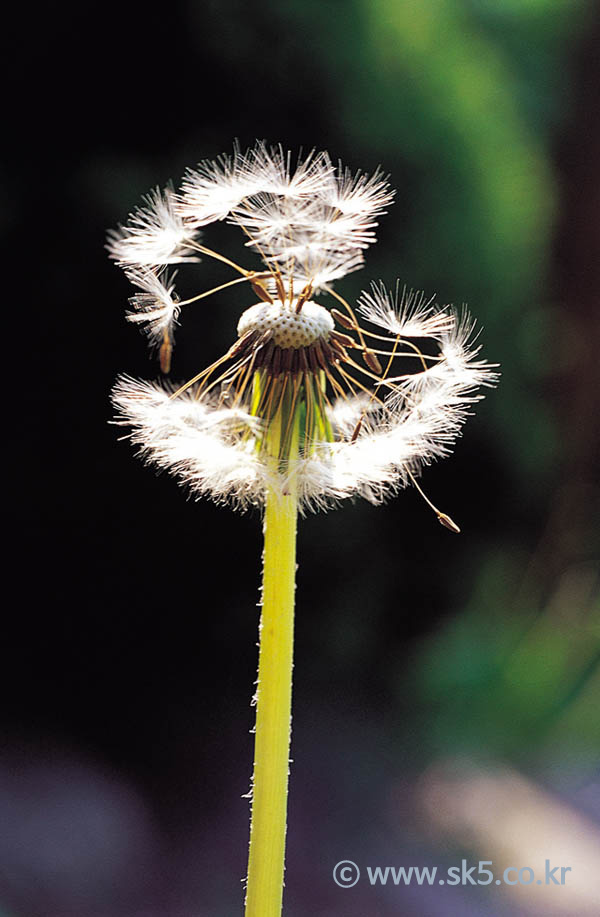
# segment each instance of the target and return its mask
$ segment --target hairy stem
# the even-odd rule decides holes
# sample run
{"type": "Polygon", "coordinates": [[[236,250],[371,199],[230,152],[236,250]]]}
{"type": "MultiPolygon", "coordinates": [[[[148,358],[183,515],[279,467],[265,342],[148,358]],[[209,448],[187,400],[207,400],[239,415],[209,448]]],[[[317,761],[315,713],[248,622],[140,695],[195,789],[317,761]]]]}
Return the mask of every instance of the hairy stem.
{"type": "Polygon", "coordinates": [[[268,490],[264,526],[263,582],[258,681],[256,697],[256,724],[251,827],[245,917],[280,917],[282,905],[291,724],[294,602],[296,557],[297,498],[295,484],[290,480],[285,493],[268,490]]]}

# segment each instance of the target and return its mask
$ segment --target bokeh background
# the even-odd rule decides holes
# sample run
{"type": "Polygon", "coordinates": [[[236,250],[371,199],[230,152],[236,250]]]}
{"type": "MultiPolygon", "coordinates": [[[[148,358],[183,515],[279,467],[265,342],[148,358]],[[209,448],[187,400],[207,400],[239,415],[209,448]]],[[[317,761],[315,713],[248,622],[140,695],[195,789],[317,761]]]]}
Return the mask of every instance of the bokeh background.
{"type": "MultiPolygon", "coordinates": [[[[459,538],[441,528],[413,490],[378,509],[362,502],[304,520],[300,528],[293,744],[285,902],[288,917],[386,917],[390,915],[596,915],[600,913],[598,403],[600,388],[598,10],[583,0],[175,0],[164,6],[111,0],[42,10],[15,30],[8,98],[19,114],[6,138],[2,217],[6,279],[18,281],[5,306],[4,345],[19,366],[5,384],[5,400],[19,411],[6,433],[24,480],[4,478],[13,547],[3,621],[0,783],[0,914],[4,917],[227,917],[240,914],[247,848],[252,736],[261,545],[261,517],[188,500],[173,480],[144,468],[110,422],[109,390],[119,371],[152,378],[158,373],[136,328],[123,320],[129,285],[103,252],[106,228],[122,221],[150,187],[180,178],[186,166],[261,138],[296,150],[326,149],[354,170],[384,167],[398,193],[363,270],[340,281],[337,289],[353,300],[372,278],[405,283],[459,305],[466,301],[483,327],[484,354],[502,365],[502,384],[479,405],[453,455],[423,475],[426,491],[463,526],[459,538]],[[544,860],[572,868],[564,887],[370,887],[365,866],[455,865],[463,860],[531,868],[543,876],[544,860]],[[333,883],[332,868],[342,858],[358,863],[364,879],[347,891],[333,883]]],[[[185,380],[227,348],[251,293],[238,287],[186,313],[175,353],[173,376],[185,380]]],[[[199,291],[230,277],[207,262],[180,272],[183,290],[199,291]]],[[[220,225],[206,235],[216,247],[239,257],[239,234],[220,225]]]]}

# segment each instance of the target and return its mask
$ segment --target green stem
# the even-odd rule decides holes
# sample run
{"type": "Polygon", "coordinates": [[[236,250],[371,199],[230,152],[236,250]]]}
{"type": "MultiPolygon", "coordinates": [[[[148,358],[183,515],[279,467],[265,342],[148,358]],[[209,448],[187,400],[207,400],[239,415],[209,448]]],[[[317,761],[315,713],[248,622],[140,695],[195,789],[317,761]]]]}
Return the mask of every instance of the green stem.
{"type": "Polygon", "coordinates": [[[297,498],[294,486],[291,493],[283,495],[272,490],[267,495],[264,529],[263,582],[258,682],[251,828],[245,917],[280,917],[282,907],[291,721],[294,601],[296,558],[297,498]]]}

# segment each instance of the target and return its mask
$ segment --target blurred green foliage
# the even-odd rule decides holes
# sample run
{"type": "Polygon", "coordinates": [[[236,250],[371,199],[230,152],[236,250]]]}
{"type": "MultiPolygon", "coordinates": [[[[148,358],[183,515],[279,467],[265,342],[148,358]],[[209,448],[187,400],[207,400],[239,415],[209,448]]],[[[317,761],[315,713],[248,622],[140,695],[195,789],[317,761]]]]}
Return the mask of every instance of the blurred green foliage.
{"type": "Polygon", "coordinates": [[[597,713],[600,696],[599,665],[600,607],[597,600],[597,572],[590,563],[572,567],[561,577],[553,593],[541,609],[524,590],[520,564],[503,552],[488,558],[468,606],[424,646],[414,673],[416,693],[423,699],[431,731],[428,743],[431,752],[443,753],[458,747],[475,755],[533,759],[540,765],[578,761],[580,766],[595,767],[600,749],[600,720],[597,713]]]}

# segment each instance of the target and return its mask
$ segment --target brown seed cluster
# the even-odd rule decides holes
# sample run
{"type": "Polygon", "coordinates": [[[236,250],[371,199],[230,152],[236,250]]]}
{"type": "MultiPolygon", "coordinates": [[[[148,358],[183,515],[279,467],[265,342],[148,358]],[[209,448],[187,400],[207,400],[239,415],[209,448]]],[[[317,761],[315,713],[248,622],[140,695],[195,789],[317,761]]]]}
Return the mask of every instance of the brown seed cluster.
{"type": "Polygon", "coordinates": [[[321,371],[327,372],[331,365],[349,359],[346,348],[357,346],[352,338],[334,331],[330,332],[328,339],[320,339],[307,346],[295,348],[283,348],[274,344],[272,331],[261,332],[254,329],[241,336],[228,354],[230,359],[250,358],[254,370],[264,369],[269,376],[274,377],[285,374],[294,375],[304,373],[317,374],[321,371]]]}
{"type": "MultiPolygon", "coordinates": [[[[332,364],[351,361],[348,353],[348,349],[358,349],[365,364],[372,373],[378,376],[382,375],[382,367],[377,355],[364,344],[359,342],[349,335],[335,330],[328,331],[309,345],[296,347],[283,347],[276,345],[274,341],[275,335],[272,329],[262,330],[254,328],[243,333],[227,354],[230,359],[239,359],[250,362],[253,370],[264,369],[271,378],[286,374],[295,375],[305,373],[317,374],[321,371],[327,373],[332,364]]],[[[330,314],[340,324],[347,329],[356,331],[360,334],[360,328],[351,320],[334,308],[330,314]]]]}

